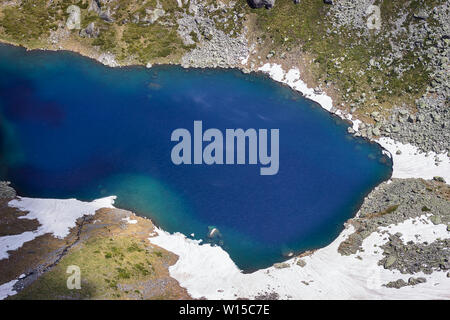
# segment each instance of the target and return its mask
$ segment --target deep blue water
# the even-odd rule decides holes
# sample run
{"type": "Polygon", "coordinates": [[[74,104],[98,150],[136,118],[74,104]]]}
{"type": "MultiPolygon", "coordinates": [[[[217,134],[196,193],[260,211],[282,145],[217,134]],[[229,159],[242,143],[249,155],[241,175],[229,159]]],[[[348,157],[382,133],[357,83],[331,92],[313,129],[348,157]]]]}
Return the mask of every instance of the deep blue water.
{"type": "Polygon", "coordinates": [[[330,243],[342,229],[343,223],[354,215],[364,196],[379,183],[391,176],[391,164],[378,146],[346,134],[348,125],[297,93],[261,75],[245,75],[235,70],[187,70],[172,66],[155,67],[151,69],[140,67],[112,69],[74,54],[36,51],[28,52],[20,48],[0,46],[0,106],[1,138],[0,179],[10,180],[21,196],[63,198],[74,197],[85,200],[111,195],[118,195],[116,205],[149,217],[169,232],[177,231],[207,240],[208,227],[215,226],[220,230],[222,244],[238,266],[246,270],[265,267],[282,260],[284,254],[321,247],[330,243]],[[192,133],[194,120],[202,120],[204,129],[251,128],[280,128],[280,165],[278,175],[261,177],[258,165],[177,166],[171,163],[170,153],[175,143],[170,141],[171,132],[177,128],[188,128],[192,133]]]}

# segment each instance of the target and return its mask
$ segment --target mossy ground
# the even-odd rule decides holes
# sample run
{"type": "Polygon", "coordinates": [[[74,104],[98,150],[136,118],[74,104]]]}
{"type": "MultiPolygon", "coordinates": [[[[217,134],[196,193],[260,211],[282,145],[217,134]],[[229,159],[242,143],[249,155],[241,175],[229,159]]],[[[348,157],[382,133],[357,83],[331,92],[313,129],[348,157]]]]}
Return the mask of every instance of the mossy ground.
{"type": "MultiPolygon", "coordinates": [[[[12,298],[17,299],[123,299],[132,298],[137,299],[144,298],[145,287],[154,282],[161,276],[162,265],[171,259],[159,249],[154,250],[131,238],[118,237],[116,238],[95,238],[84,243],[81,248],[72,252],[66,256],[50,271],[46,273],[34,283],[12,298]],[[81,269],[81,289],[67,289],[67,280],[70,275],[66,273],[68,267],[74,265],[81,269]]],[[[154,298],[171,298],[171,296],[158,293],[154,298]]]]}

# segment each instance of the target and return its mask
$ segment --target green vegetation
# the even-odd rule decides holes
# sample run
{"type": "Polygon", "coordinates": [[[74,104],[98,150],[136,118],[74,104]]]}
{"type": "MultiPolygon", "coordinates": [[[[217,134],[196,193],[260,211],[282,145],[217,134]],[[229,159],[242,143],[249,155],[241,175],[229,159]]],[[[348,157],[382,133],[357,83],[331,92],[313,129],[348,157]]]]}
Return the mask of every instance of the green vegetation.
{"type": "Polygon", "coordinates": [[[9,40],[14,40],[20,44],[37,43],[43,36],[47,36],[51,30],[55,30],[57,27],[57,21],[59,18],[60,7],[56,6],[46,7],[47,0],[23,0],[21,7],[7,7],[3,10],[0,25],[9,40]]]}
{"type": "Polygon", "coordinates": [[[376,110],[390,109],[395,103],[411,103],[423,94],[429,81],[429,77],[423,63],[419,63],[413,52],[408,52],[401,58],[391,64],[382,68],[370,67],[371,59],[378,61],[392,51],[390,41],[402,41],[401,36],[397,39],[391,39],[381,36],[388,30],[392,30],[394,18],[403,10],[413,10],[418,1],[412,1],[413,5],[409,8],[406,2],[401,2],[382,0],[376,3],[381,7],[382,19],[382,30],[378,33],[371,31],[369,36],[357,36],[357,31],[342,27],[338,30],[334,30],[332,19],[326,15],[331,8],[322,1],[308,0],[301,1],[299,5],[293,5],[291,0],[278,0],[274,9],[270,10],[252,10],[256,15],[256,23],[264,41],[264,47],[277,52],[288,52],[293,48],[299,47],[313,58],[313,62],[310,68],[314,78],[318,84],[331,84],[340,91],[340,96],[344,102],[356,105],[362,101],[357,112],[366,113],[376,110]],[[394,66],[402,64],[406,66],[414,64],[414,68],[400,75],[396,74],[394,66]]]}
{"type": "Polygon", "coordinates": [[[130,294],[134,294],[133,298],[140,298],[141,288],[146,282],[155,280],[158,276],[155,266],[163,264],[168,257],[160,251],[153,251],[140,242],[128,237],[119,237],[114,239],[96,238],[89,240],[79,248],[72,251],[66,256],[50,271],[46,273],[31,285],[11,299],[105,299],[128,298],[130,294]],[[66,285],[69,275],[65,272],[70,265],[79,266],[81,271],[81,290],[69,290],[66,285]]]}

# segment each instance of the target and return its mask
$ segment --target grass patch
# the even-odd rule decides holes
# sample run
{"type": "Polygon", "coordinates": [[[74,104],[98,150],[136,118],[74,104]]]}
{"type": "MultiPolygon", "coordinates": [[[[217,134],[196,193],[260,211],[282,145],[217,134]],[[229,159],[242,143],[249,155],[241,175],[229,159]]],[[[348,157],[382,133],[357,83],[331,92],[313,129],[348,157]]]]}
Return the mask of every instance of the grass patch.
{"type": "Polygon", "coordinates": [[[83,244],[81,248],[68,254],[50,271],[46,273],[31,285],[15,296],[9,298],[14,299],[105,299],[127,298],[127,292],[134,292],[134,286],[138,287],[142,281],[150,281],[158,276],[154,266],[162,265],[167,257],[160,250],[154,255],[149,255],[144,244],[137,243],[131,238],[119,237],[112,240],[105,238],[98,238],[90,240],[83,244]],[[68,290],[66,284],[69,275],[65,272],[69,265],[79,266],[81,271],[81,290],[68,290]],[[121,285],[127,285],[127,289],[121,289],[121,285]]]}
{"type": "Polygon", "coordinates": [[[394,212],[398,209],[399,205],[394,205],[390,206],[384,210],[379,212],[366,215],[364,218],[368,218],[369,219],[373,218],[378,217],[389,214],[394,212]]]}

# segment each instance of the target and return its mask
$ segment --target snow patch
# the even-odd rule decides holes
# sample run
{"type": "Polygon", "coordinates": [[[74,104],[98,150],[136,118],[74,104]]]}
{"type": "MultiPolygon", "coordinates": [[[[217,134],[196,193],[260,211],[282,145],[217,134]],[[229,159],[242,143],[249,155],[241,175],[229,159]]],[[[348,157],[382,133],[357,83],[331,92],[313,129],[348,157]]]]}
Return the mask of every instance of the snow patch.
{"type": "Polygon", "coordinates": [[[34,231],[27,231],[21,234],[8,236],[0,237],[0,260],[8,258],[8,251],[13,251],[19,249],[25,243],[34,240],[35,238],[48,233],[52,234],[56,238],[64,239],[69,233],[71,228],[75,227],[77,219],[85,215],[93,215],[99,208],[113,208],[115,197],[112,196],[88,202],[84,202],[74,199],[42,199],[24,198],[20,197],[7,203],[9,206],[28,213],[27,215],[19,217],[19,219],[28,219],[32,220],[37,219],[41,225],[34,231]]]}
{"type": "Polygon", "coordinates": [[[0,285],[0,300],[2,300],[8,297],[9,296],[14,295],[17,293],[13,288],[16,283],[19,280],[13,280],[11,281],[0,285]]]}

